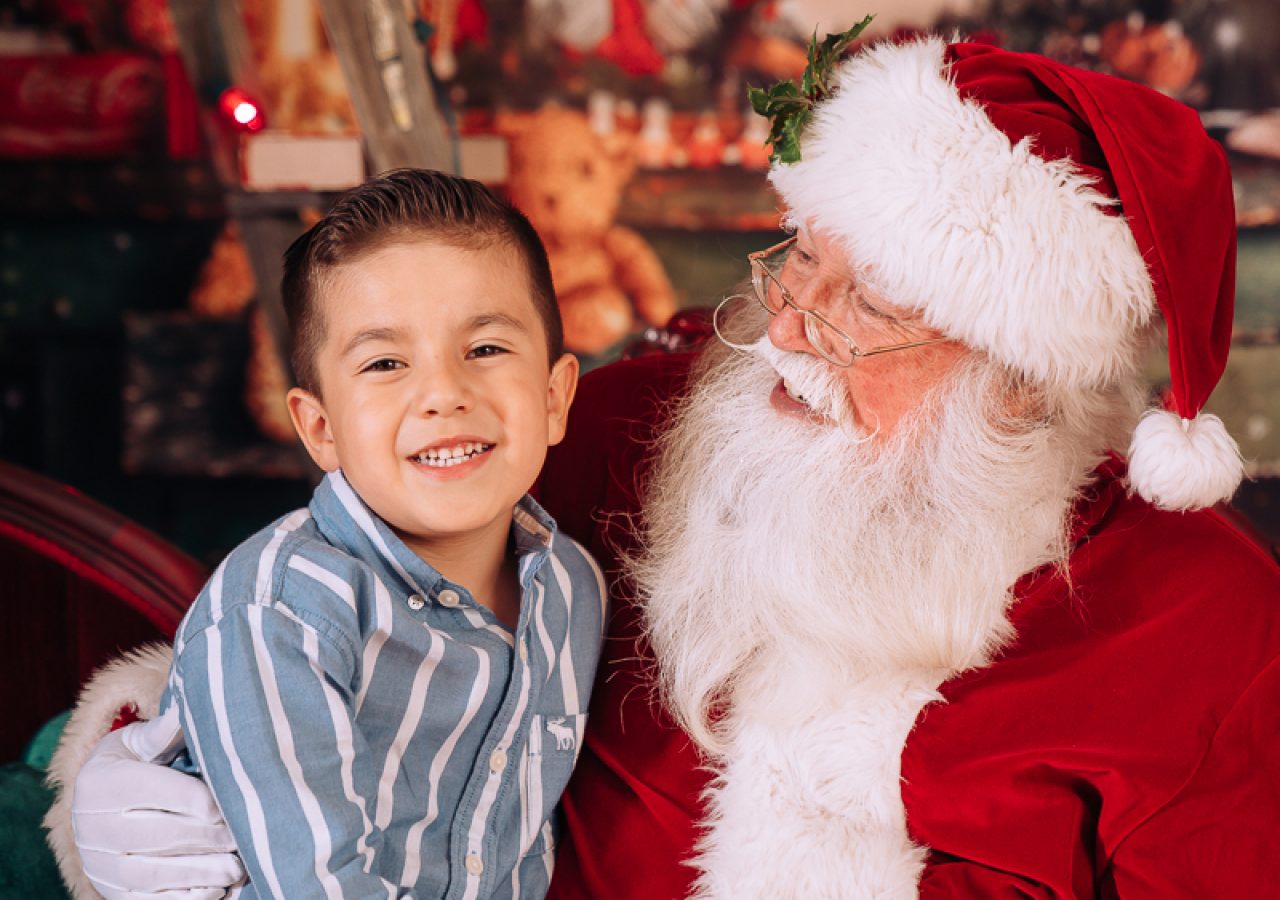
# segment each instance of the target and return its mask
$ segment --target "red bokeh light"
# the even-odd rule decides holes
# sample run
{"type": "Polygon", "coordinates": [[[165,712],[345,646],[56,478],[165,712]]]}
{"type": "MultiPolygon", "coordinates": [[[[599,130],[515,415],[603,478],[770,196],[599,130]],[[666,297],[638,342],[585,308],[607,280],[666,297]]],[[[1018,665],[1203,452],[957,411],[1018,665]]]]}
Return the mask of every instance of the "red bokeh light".
{"type": "Polygon", "coordinates": [[[218,96],[218,108],[229,120],[235,128],[246,131],[260,131],[265,125],[265,118],[258,102],[244,90],[234,86],[226,89],[218,96]]]}

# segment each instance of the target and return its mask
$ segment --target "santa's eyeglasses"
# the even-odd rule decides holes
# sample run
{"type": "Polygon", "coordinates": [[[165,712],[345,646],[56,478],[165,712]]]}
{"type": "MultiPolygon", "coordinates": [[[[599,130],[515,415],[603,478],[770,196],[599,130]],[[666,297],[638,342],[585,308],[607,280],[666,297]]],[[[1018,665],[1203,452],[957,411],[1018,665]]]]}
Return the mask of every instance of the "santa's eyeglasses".
{"type": "MultiPolygon", "coordinates": [[[[859,358],[943,342],[951,338],[941,337],[864,349],[860,348],[849,335],[817,311],[800,307],[774,270],[785,258],[785,254],[798,240],[793,236],[768,248],[748,254],[754,298],[773,317],[789,307],[802,316],[806,338],[817,354],[826,361],[839,367],[849,367],[859,358]]],[[[724,298],[716,308],[713,318],[713,326],[719,338],[728,345],[737,348],[739,344],[726,338],[722,326],[724,311],[729,303],[742,298],[740,294],[724,298]]]]}

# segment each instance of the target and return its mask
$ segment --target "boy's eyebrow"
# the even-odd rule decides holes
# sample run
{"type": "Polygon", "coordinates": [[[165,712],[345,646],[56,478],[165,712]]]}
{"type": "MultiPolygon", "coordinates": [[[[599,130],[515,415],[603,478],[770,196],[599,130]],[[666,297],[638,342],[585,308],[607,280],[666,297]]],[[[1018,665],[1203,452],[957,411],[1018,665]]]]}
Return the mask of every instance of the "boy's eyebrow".
{"type": "Polygon", "coordinates": [[[526,324],[519,319],[504,313],[483,313],[472,317],[466,322],[468,332],[495,325],[507,327],[526,334],[530,331],[526,324]]]}
{"type": "Polygon", "coordinates": [[[346,356],[363,344],[373,341],[382,340],[394,340],[403,334],[403,330],[396,327],[374,327],[359,331],[346,343],[341,352],[341,356],[346,356]]]}
{"type": "MultiPolygon", "coordinates": [[[[351,337],[341,351],[341,356],[346,356],[365,343],[381,340],[393,341],[404,336],[403,328],[382,326],[363,329],[351,337]]],[[[494,325],[507,327],[523,333],[530,333],[527,325],[519,319],[504,313],[497,312],[479,314],[467,319],[464,330],[473,331],[494,325]]]]}

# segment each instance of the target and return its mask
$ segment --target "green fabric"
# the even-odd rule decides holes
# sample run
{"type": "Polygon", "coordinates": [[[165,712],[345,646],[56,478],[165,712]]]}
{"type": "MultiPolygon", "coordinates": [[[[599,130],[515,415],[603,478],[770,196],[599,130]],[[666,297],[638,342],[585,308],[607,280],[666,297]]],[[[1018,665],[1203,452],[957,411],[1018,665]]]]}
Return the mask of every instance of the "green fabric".
{"type": "Polygon", "coordinates": [[[71,715],[70,709],[48,721],[37,733],[29,743],[22,756],[22,761],[32,768],[42,772],[46,772],[63,730],[71,715]]]}
{"type": "Polygon", "coordinates": [[[27,900],[62,900],[69,897],[62,884],[53,855],[45,840],[46,833],[40,822],[53,801],[53,793],[43,782],[44,773],[23,761],[0,765],[0,898],[23,898],[27,900]]]}

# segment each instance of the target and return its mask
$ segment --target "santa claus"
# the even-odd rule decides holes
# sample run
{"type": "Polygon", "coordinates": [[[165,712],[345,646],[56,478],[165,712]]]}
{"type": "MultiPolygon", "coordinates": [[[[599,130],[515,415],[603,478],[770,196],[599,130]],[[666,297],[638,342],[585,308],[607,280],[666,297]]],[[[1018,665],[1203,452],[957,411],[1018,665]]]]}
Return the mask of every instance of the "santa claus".
{"type": "MultiPolygon", "coordinates": [[[[545,506],[613,572],[616,609],[581,762],[567,793],[553,898],[1129,897],[1280,896],[1272,849],[1280,835],[1280,568],[1208,506],[1231,496],[1243,473],[1239,453],[1218,420],[1199,411],[1225,367],[1234,287],[1234,219],[1227,163],[1190,110],[1143,88],[1034,57],[936,40],[871,47],[841,64],[801,138],[799,162],[775,164],[770,177],[786,205],[792,237],[751,257],[752,281],[716,318],[725,343],[700,357],[653,357],[607,368],[585,379],[568,441],[551,456],[540,490],[545,506]],[[1167,410],[1146,410],[1139,365],[1144,345],[1164,326],[1172,375],[1167,410]]],[[[126,800],[87,800],[83,814],[109,812],[118,838],[90,858],[99,879],[155,890],[161,869],[123,851],[145,842],[124,807],[170,809],[157,854],[182,872],[188,828],[226,872],[235,867],[193,805],[167,799],[139,738],[118,742],[81,779],[86,797],[106,798],[111,779],[127,777],[126,800]]]]}

